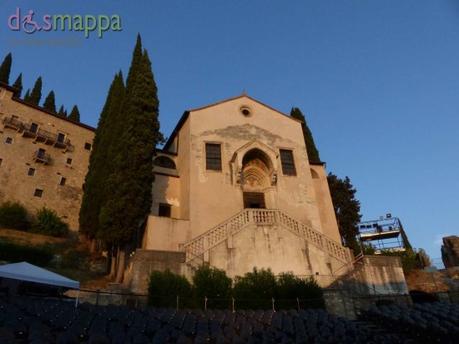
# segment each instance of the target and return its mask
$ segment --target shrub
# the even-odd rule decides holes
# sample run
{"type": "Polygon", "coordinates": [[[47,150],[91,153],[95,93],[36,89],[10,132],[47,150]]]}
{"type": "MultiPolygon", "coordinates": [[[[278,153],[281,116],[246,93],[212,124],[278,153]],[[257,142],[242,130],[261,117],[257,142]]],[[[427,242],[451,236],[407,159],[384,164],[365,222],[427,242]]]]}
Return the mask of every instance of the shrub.
{"type": "Polygon", "coordinates": [[[270,269],[266,270],[265,269],[257,270],[255,267],[252,272],[247,273],[242,277],[236,277],[233,293],[237,301],[237,308],[243,308],[247,309],[254,308],[260,308],[267,309],[271,308],[271,299],[275,296],[276,284],[276,278],[270,269]]]}
{"type": "Polygon", "coordinates": [[[163,272],[157,271],[153,271],[150,277],[148,293],[148,301],[150,305],[157,307],[176,307],[176,297],[179,296],[181,308],[182,306],[188,307],[192,305],[192,289],[191,285],[185,277],[172,273],[169,269],[163,272]]]}
{"type": "Polygon", "coordinates": [[[53,258],[52,252],[46,247],[36,247],[24,246],[4,241],[0,241],[0,260],[8,261],[12,263],[26,261],[32,264],[40,266],[47,266],[53,258]]]}
{"type": "Polygon", "coordinates": [[[199,305],[206,296],[209,300],[207,305],[211,308],[228,308],[230,304],[230,300],[232,287],[232,280],[226,275],[225,271],[205,265],[202,265],[195,273],[193,277],[194,294],[197,300],[196,301],[199,305]]]}
{"type": "Polygon", "coordinates": [[[27,211],[24,206],[19,203],[15,202],[4,202],[0,207],[0,226],[2,227],[20,230],[28,230],[30,226],[30,222],[28,220],[28,215],[27,211]]]}
{"type": "Polygon", "coordinates": [[[289,309],[290,308],[297,308],[297,299],[299,299],[300,305],[303,308],[323,308],[324,306],[323,291],[313,278],[306,279],[302,279],[290,273],[283,273],[278,276],[276,287],[276,304],[277,308],[289,309]]]}
{"type": "Polygon", "coordinates": [[[405,274],[409,273],[411,271],[420,267],[419,261],[417,257],[417,253],[414,250],[410,249],[406,249],[405,251],[401,252],[395,252],[388,250],[381,250],[381,254],[383,255],[390,256],[398,256],[401,258],[401,262],[403,270],[405,274]]]}
{"type": "Polygon", "coordinates": [[[61,237],[67,236],[69,229],[67,224],[61,220],[55,211],[45,208],[43,208],[37,212],[36,218],[33,224],[32,229],[34,232],[47,235],[61,237]]]}
{"type": "Polygon", "coordinates": [[[89,254],[87,251],[72,249],[70,249],[62,255],[60,265],[63,268],[77,269],[81,270],[85,270],[89,268],[89,254]]]}

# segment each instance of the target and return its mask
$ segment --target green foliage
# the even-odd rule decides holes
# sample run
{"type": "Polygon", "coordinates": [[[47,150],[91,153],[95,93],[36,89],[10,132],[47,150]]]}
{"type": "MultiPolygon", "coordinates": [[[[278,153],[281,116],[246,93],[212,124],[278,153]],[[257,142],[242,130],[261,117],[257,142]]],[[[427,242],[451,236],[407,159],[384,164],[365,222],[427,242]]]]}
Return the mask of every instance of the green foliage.
{"type": "Polygon", "coordinates": [[[59,115],[57,116],[66,117],[67,117],[67,113],[66,110],[65,110],[63,105],[61,105],[59,109],[57,114],[59,115]]]}
{"type": "Polygon", "coordinates": [[[0,82],[2,82],[6,84],[9,84],[9,78],[11,69],[12,61],[12,55],[10,52],[4,59],[1,65],[0,66],[0,82]]]}
{"type": "Polygon", "coordinates": [[[179,296],[182,300],[181,302],[182,306],[191,300],[192,294],[192,289],[191,285],[185,277],[172,273],[169,269],[163,272],[153,271],[150,277],[148,293],[148,303],[153,306],[158,307],[176,307],[176,297],[179,296]]]}
{"type": "Polygon", "coordinates": [[[24,100],[25,102],[29,102],[30,100],[30,91],[28,88],[24,96],[24,100]]]}
{"type": "Polygon", "coordinates": [[[277,299],[276,304],[278,308],[287,309],[297,308],[297,305],[293,299],[298,298],[302,307],[311,308],[322,308],[325,306],[323,296],[323,291],[314,279],[302,279],[290,273],[282,273],[277,278],[275,298],[277,299]]]}
{"type": "Polygon", "coordinates": [[[29,217],[27,211],[24,206],[19,203],[15,202],[6,202],[0,205],[0,227],[12,229],[23,230],[28,230],[30,227],[30,223],[28,219],[29,217]]]}
{"type": "Polygon", "coordinates": [[[106,180],[106,176],[112,174],[113,170],[114,151],[111,150],[112,145],[115,145],[118,138],[113,134],[120,115],[120,109],[124,98],[125,88],[121,71],[114,78],[109,90],[105,104],[101,113],[93,142],[89,163],[89,168],[85,180],[85,190],[79,216],[80,231],[90,238],[99,237],[104,238],[103,232],[98,232],[100,228],[99,221],[99,216],[101,208],[108,200],[110,187],[106,180]]]}
{"type": "Polygon", "coordinates": [[[151,185],[153,181],[152,162],[157,143],[163,138],[159,131],[158,112],[159,102],[157,96],[157,90],[151,68],[151,64],[147,52],[142,50],[140,35],[135,48],[126,86],[126,95],[123,100],[120,113],[108,135],[113,137],[108,156],[113,157],[110,176],[106,180],[109,185],[117,185],[111,192],[110,197],[102,204],[99,216],[100,228],[98,232],[101,239],[107,244],[118,246],[128,245],[133,243],[150,210],[152,200],[151,185]]]}
{"type": "Polygon", "coordinates": [[[423,249],[418,251],[411,249],[407,249],[402,252],[396,252],[388,250],[381,250],[381,255],[390,256],[400,256],[404,273],[406,274],[410,272],[415,269],[421,269],[430,265],[424,265],[430,263],[430,259],[427,255],[423,249]],[[422,261],[419,252],[422,251],[421,255],[425,255],[422,259],[428,259],[428,261],[422,261]]]}
{"type": "Polygon", "coordinates": [[[35,265],[42,266],[47,266],[53,258],[53,254],[48,247],[44,246],[33,247],[20,245],[1,240],[0,239],[0,260],[10,262],[12,263],[25,261],[35,265]]]}
{"type": "Polygon", "coordinates": [[[42,94],[42,78],[40,77],[38,77],[30,94],[30,95],[27,100],[25,98],[24,100],[31,104],[36,105],[38,106],[40,102],[42,94]]]}
{"type": "Polygon", "coordinates": [[[417,259],[421,268],[423,268],[432,266],[432,262],[431,259],[424,249],[422,249],[422,248],[418,250],[417,255],[417,259]]]}
{"type": "Polygon", "coordinates": [[[334,209],[338,224],[339,231],[344,244],[346,246],[350,248],[354,251],[354,254],[358,254],[361,250],[356,237],[358,234],[358,224],[361,218],[360,211],[360,202],[355,198],[356,190],[351,183],[349,176],[342,179],[331,173],[329,173],[328,177],[327,177],[334,209]]]}
{"type": "Polygon", "coordinates": [[[233,292],[234,296],[237,300],[237,307],[240,308],[252,309],[260,308],[269,309],[271,306],[271,299],[275,296],[276,288],[276,278],[270,269],[267,270],[263,269],[259,270],[254,268],[252,272],[247,273],[242,277],[236,277],[233,292]]]}
{"type": "Polygon", "coordinates": [[[194,295],[199,301],[206,297],[210,299],[209,307],[216,308],[228,308],[232,290],[232,280],[226,275],[225,271],[204,265],[196,270],[193,279],[194,295]]]}
{"type": "Polygon", "coordinates": [[[74,249],[70,249],[62,254],[60,265],[61,268],[69,269],[78,269],[83,270],[88,269],[89,265],[89,254],[87,251],[74,249]]]}
{"type": "Polygon", "coordinates": [[[306,120],[303,114],[299,108],[293,106],[290,113],[291,117],[301,121],[302,129],[305,143],[308,155],[309,162],[321,162],[320,158],[319,153],[314,141],[312,133],[309,128],[307,124],[306,120]]]}
{"type": "Polygon", "coordinates": [[[69,231],[68,225],[60,219],[56,212],[47,208],[43,208],[37,212],[36,218],[33,224],[32,228],[33,232],[39,233],[41,234],[59,237],[63,237],[68,235],[69,231]]]}
{"type": "Polygon", "coordinates": [[[78,107],[75,105],[74,105],[69,115],[68,114],[68,119],[73,121],[76,122],[80,122],[80,115],[78,107]]]}
{"type": "Polygon", "coordinates": [[[55,96],[54,91],[50,91],[44,102],[43,107],[44,109],[53,113],[56,113],[55,96]]]}
{"type": "Polygon", "coordinates": [[[17,89],[16,96],[16,97],[20,98],[21,96],[22,91],[23,87],[22,82],[22,73],[20,73],[13,85],[13,88],[17,89]]]}
{"type": "Polygon", "coordinates": [[[374,255],[375,253],[375,249],[373,245],[369,244],[364,244],[363,247],[363,254],[368,255],[374,255]]]}

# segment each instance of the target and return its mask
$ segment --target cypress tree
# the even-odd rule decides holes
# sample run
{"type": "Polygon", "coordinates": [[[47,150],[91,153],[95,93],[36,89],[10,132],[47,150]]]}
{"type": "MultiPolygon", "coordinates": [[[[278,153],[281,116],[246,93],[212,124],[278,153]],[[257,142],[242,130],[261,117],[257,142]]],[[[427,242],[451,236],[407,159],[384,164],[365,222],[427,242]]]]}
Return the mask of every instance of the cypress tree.
{"type": "Polygon", "coordinates": [[[26,94],[25,92],[24,100],[25,102],[29,102],[30,100],[30,89],[27,89],[26,94]]]}
{"type": "Polygon", "coordinates": [[[30,94],[30,96],[28,100],[27,101],[31,104],[35,105],[39,105],[41,99],[42,93],[41,95],[42,89],[42,78],[40,77],[38,77],[30,94]]]}
{"type": "Polygon", "coordinates": [[[80,114],[77,106],[75,105],[74,105],[69,115],[68,114],[68,119],[69,119],[75,122],[80,122],[80,114]]]}
{"type": "Polygon", "coordinates": [[[50,91],[44,102],[43,107],[45,109],[53,113],[56,113],[55,96],[54,91],[50,91]]]}
{"type": "Polygon", "coordinates": [[[355,198],[356,190],[347,176],[343,180],[330,172],[327,178],[334,209],[338,224],[339,231],[344,245],[352,249],[356,255],[361,249],[356,237],[358,233],[358,228],[357,226],[361,219],[360,210],[360,202],[355,198]]]}
{"type": "Polygon", "coordinates": [[[125,88],[121,72],[116,74],[110,88],[102,111],[100,116],[93,143],[90,158],[88,172],[85,179],[85,189],[80,210],[79,220],[81,232],[91,239],[102,235],[98,235],[99,225],[99,215],[101,207],[105,204],[110,194],[109,187],[105,182],[106,176],[111,174],[111,169],[113,157],[109,155],[109,150],[115,138],[110,133],[119,116],[121,106],[124,98],[125,88]]]}
{"type": "Polygon", "coordinates": [[[318,150],[316,146],[311,132],[308,126],[305,118],[300,109],[296,107],[292,107],[290,115],[294,118],[300,120],[302,123],[302,127],[304,139],[306,146],[309,162],[320,162],[320,158],[318,150]]]}
{"type": "Polygon", "coordinates": [[[0,66],[0,82],[2,82],[6,84],[9,84],[9,78],[11,69],[12,61],[12,55],[10,52],[4,59],[1,65],[0,66]]]}
{"type": "Polygon", "coordinates": [[[14,86],[12,87],[17,89],[17,91],[15,95],[16,97],[20,98],[21,96],[22,91],[23,87],[22,82],[22,73],[20,73],[13,85],[14,86]]]}
{"type": "Polygon", "coordinates": [[[105,243],[118,247],[118,255],[116,271],[116,280],[121,281],[124,268],[126,252],[135,246],[136,242],[139,238],[139,233],[149,213],[152,199],[151,188],[153,180],[152,163],[156,145],[162,138],[159,128],[158,115],[159,102],[157,96],[157,89],[151,68],[151,63],[146,51],[142,52],[141,40],[138,36],[127,81],[126,90],[121,112],[124,117],[119,119],[114,132],[118,137],[115,145],[116,149],[113,161],[113,171],[108,179],[109,185],[116,185],[115,189],[111,191],[111,196],[101,209],[99,217],[101,226],[100,235],[105,243]],[[121,119],[123,130],[119,130],[121,119]]]}
{"type": "Polygon", "coordinates": [[[59,109],[57,114],[62,117],[66,117],[65,110],[64,111],[64,107],[62,104],[59,109]]]}

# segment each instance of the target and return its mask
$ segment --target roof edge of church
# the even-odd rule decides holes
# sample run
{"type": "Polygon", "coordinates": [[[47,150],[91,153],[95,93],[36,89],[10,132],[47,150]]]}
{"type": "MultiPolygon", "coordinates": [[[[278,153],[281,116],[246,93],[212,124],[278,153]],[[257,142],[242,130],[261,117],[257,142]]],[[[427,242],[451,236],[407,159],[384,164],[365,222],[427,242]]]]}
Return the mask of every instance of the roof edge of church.
{"type": "Polygon", "coordinates": [[[172,143],[175,137],[180,130],[183,125],[191,112],[199,111],[205,109],[218,105],[231,101],[241,98],[247,98],[263,106],[268,108],[273,111],[294,121],[299,123],[303,123],[303,121],[299,120],[288,115],[250,96],[245,93],[237,96],[224,99],[204,106],[191,109],[185,111],[182,115],[163,148],[163,150],[167,150],[172,143]]]}

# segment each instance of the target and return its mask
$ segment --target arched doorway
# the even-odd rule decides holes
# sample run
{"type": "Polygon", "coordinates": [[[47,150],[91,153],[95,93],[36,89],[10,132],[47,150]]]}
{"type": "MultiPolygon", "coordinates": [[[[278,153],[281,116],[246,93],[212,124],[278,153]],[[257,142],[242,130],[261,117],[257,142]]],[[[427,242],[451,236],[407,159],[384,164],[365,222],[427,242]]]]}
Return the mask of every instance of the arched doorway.
{"type": "Polygon", "coordinates": [[[271,186],[272,163],[268,155],[258,148],[255,148],[247,151],[242,160],[242,166],[241,173],[244,208],[266,208],[265,195],[265,190],[271,186]]]}

